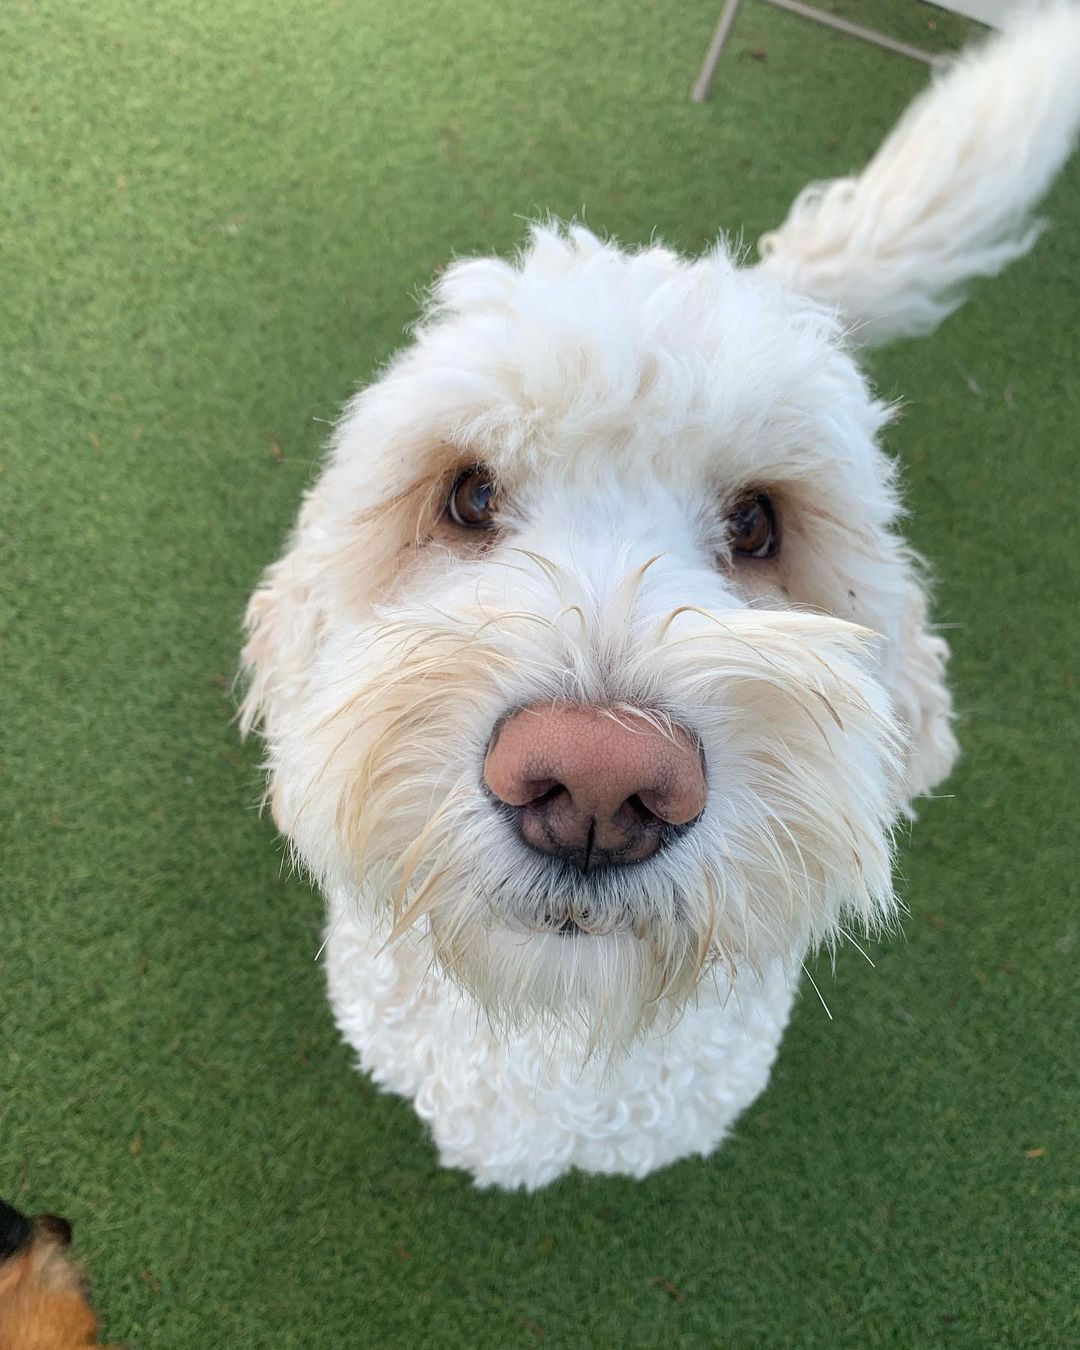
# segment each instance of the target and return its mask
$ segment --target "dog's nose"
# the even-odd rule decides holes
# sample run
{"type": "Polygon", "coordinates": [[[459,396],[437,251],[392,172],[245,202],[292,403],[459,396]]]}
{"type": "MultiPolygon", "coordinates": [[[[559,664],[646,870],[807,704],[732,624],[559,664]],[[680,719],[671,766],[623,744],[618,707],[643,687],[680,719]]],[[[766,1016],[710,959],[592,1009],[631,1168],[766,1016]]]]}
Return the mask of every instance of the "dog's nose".
{"type": "Polygon", "coordinates": [[[666,827],[685,826],[698,819],[706,803],[706,783],[700,746],[690,732],[644,713],[565,704],[528,706],[507,718],[496,730],[484,761],[484,780],[494,796],[518,812],[521,836],[533,849],[574,862],[583,869],[644,861],[659,850],[666,827]]]}

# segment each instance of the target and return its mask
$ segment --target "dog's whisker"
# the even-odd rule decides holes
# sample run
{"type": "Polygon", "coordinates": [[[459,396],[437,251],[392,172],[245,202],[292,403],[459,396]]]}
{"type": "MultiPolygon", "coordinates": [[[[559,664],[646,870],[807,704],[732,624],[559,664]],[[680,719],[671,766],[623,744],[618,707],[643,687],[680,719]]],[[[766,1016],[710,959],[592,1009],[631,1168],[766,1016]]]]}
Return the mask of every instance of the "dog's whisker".
{"type": "Polygon", "coordinates": [[[819,987],[807,968],[803,962],[802,968],[825,1012],[830,1021],[834,1020],[831,1012],[820,991],[819,987]]]}
{"type": "Polygon", "coordinates": [[[313,963],[317,964],[321,958],[327,946],[337,929],[345,914],[345,909],[341,908],[331,924],[328,928],[326,934],[315,955],[313,963]]]}
{"type": "Polygon", "coordinates": [[[876,969],[876,965],[869,955],[850,932],[845,928],[840,926],[837,931],[843,937],[853,946],[872,968],[876,969]]]}

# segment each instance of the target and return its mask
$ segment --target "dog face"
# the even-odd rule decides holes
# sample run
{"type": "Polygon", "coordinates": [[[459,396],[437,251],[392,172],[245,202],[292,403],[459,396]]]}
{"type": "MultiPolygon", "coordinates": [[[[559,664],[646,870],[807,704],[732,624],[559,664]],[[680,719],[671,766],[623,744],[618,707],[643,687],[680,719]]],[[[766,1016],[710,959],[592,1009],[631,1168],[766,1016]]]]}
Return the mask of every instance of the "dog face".
{"type": "Polygon", "coordinates": [[[892,915],[890,830],[913,796],[944,776],[954,756],[941,640],[928,634],[916,567],[898,535],[895,473],[875,442],[889,411],[872,397],[833,315],[719,251],[689,263],[658,247],[630,256],[582,231],[536,230],[517,265],[491,260],[457,263],[444,274],[413,346],[350,405],[284,557],[270,569],[248,610],[246,727],[260,721],[267,741],[273,815],[300,857],[332,894],[384,916],[387,929],[429,941],[436,960],[496,1018],[584,1023],[594,1038],[620,1040],[691,996],[704,972],[720,962],[731,978],[836,937],[847,920],[870,928],[892,915]]]}

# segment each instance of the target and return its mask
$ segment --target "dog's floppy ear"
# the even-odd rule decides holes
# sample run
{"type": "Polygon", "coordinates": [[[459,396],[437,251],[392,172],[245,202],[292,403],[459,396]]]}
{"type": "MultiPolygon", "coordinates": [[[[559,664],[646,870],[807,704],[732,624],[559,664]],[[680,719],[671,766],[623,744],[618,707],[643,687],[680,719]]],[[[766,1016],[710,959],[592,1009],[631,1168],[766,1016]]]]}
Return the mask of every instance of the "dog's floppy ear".
{"type": "Polygon", "coordinates": [[[903,604],[889,654],[889,685],[894,705],[908,733],[906,768],[906,794],[909,801],[933,789],[949,775],[958,753],[958,747],[952,728],[952,700],[944,678],[949,652],[948,643],[928,627],[928,607],[926,593],[913,560],[909,567],[903,604]]]}
{"type": "Polygon", "coordinates": [[[240,712],[240,731],[245,736],[254,728],[271,729],[276,718],[305,691],[323,625],[323,604],[319,594],[321,565],[312,541],[317,532],[321,505],[314,496],[307,496],[285,554],[266,570],[247,607],[244,621],[246,640],[242,653],[242,676],[247,684],[240,712]]]}
{"type": "Polygon", "coordinates": [[[307,495],[283,556],[266,570],[247,607],[244,623],[247,638],[242,653],[242,676],[247,685],[239,719],[242,736],[257,728],[272,736],[279,717],[304,700],[314,669],[316,656],[327,628],[327,615],[355,617],[367,611],[375,597],[388,588],[411,547],[418,546],[445,477],[442,469],[415,478],[405,489],[396,490],[401,460],[390,461],[388,480],[381,488],[368,467],[367,483],[374,506],[347,506],[352,490],[349,472],[337,472],[347,458],[341,457],[307,495]]]}

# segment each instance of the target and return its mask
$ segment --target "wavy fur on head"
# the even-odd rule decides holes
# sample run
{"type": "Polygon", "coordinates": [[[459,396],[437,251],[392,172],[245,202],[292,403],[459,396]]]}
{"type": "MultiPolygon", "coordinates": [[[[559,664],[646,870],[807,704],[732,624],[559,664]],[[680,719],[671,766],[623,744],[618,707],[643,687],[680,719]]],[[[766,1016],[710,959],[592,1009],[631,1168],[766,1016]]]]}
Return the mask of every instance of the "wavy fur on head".
{"type": "MultiPolygon", "coordinates": [[[[535,227],[518,259],[458,261],[438,280],[412,346],[349,405],[282,559],[270,569],[249,606],[243,727],[263,730],[274,819],[332,900],[327,959],[338,1021],[379,1081],[414,1098],[447,1160],[470,1167],[480,1180],[535,1186],[573,1165],[640,1173],[685,1151],[712,1147],[765,1080],[806,953],[893,917],[890,836],[916,796],[941,780],[955,759],[943,640],[930,629],[918,562],[903,543],[895,470],[877,444],[891,411],[873,396],[851,353],[849,327],[871,309],[839,311],[776,266],[741,269],[723,247],[689,261],[658,245],[629,253],[581,228],[535,227]],[[701,819],[647,862],[587,877],[530,850],[483,784],[483,759],[494,729],[512,711],[547,701],[598,705],[620,720],[687,729],[702,747],[709,791],[701,819]],[[749,493],[768,493],[780,526],[776,556],[749,559],[732,548],[731,511],[749,493]],[[496,490],[495,529],[473,533],[450,522],[446,501],[459,474],[479,464],[496,490]],[[679,1065],[678,1126],[655,1095],[679,1065]],[[598,1045],[607,1070],[585,1063],[598,1045]]],[[[966,65],[930,97],[951,99],[966,65]]],[[[864,286],[876,306],[892,283],[864,286]]]]}

